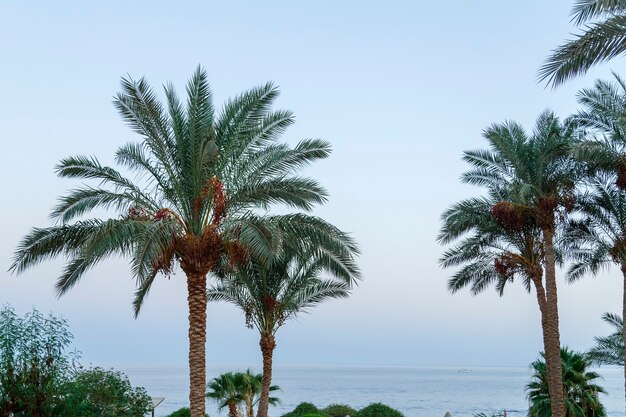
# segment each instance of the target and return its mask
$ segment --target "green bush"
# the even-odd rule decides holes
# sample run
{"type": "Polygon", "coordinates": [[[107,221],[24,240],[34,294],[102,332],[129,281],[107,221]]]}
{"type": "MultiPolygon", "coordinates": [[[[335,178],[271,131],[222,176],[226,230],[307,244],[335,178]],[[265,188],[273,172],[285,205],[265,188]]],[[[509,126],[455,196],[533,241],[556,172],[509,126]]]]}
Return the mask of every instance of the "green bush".
{"type": "MultiPolygon", "coordinates": [[[[166,417],[190,417],[190,409],[186,407],[184,407],[180,409],[176,411],[175,411],[166,417]]],[[[205,414],[205,417],[208,417],[208,414],[205,414]]]]}
{"type": "Polygon", "coordinates": [[[35,310],[27,314],[23,318],[16,315],[13,309],[7,306],[0,310],[0,416],[30,416],[51,417],[62,415],[59,410],[62,405],[60,399],[60,388],[71,376],[73,359],[72,354],[67,352],[72,337],[65,320],[51,315],[47,317],[35,310]]]}
{"type": "Polygon", "coordinates": [[[301,416],[302,417],[327,417],[326,415],[322,414],[308,414],[301,416]]]}
{"type": "Polygon", "coordinates": [[[404,417],[404,415],[398,411],[388,406],[381,403],[373,403],[362,409],[357,412],[354,417],[404,417]]]}
{"type": "Polygon", "coordinates": [[[151,402],[144,389],[133,388],[124,374],[99,368],[85,370],[75,365],[78,355],[68,349],[73,337],[65,320],[52,315],[46,316],[35,310],[19,318],[11,307],[5,307],[0,310],[0,416],[27,417],[31,416],[46,417],[143,417],[150,409],[151,402]]]}
{"type": "Polygon", "coordinates": [[[324,417],[327,417],[325,413],[319,410],[316,406],[312,404],[307,402],[303,402],[298,405],[294,410],[289,413],[283,415],[282,417],[304,417],[308,415],[320,415],[324,417]]]}
{"type": "Polygon", "coordinates": [[[128,379],[123,373],[112,370],[107,370],[99,368],[84,370],[79,370],[71,381],[67,383],[63,390],[65,395],[64,404],[65,409],[63,415],[67,417],[116,417],[120,416],[131,417],[142,417],[151,410],[151,399],[143,388],[133,388],[128,379]]]}
{"type": "Polygon", "coordinates": [[[327,407],[322,411],[331,417],[341,417],[354,416],[357,412],[356,410],[347,405],[341,404],[332,404],[327,407]]]}

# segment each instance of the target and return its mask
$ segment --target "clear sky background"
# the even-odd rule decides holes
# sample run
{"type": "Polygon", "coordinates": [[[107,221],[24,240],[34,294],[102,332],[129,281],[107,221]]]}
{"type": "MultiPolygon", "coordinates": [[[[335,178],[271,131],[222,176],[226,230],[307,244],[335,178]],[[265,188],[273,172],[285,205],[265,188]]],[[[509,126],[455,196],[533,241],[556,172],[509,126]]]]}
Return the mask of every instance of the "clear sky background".
{"type": "MultiPolygon", "coordinates": [[[[536,82],[536,73],[549,51],[575,31],[568,19],[573,0],[485,1],[364,1],[100,2],[3,2],[0,6],[0,149],[1,205],[0,270],[7,270],[18,241],[31,227],[49,225],[48,215],[58,196],[78,183],[54,177],[53,166],[63,157],[76,154],[96,155],[103,163],[111,164],[117,146],[141,139],[125,126],[111,104],[121,76],[146,77],[156,89],[170,80],[182,90],[198,63],[208,70],[218,108],[228,97],[272,79],[283,91],[277,106],[295,111],[297,122],[283,138],[292,145],[302,138],[319,137],[332,142],[333,156],[306,171],[329,189],[331,201],[314,212],[354,235],[363,250],[360,259],[364,279],[349,300],[330,301],[279,330],[275,365],[527,365],[542,348],[540,322],[535,296],[526,293],[521,284],[510,285],[502,299],[492,289],[474,298],[466,291],[450,296],[445,285],[452,270],[441,271],[437,261],[443,250],[436,242],[440,215],[448,205],[480,191],[458,181],[465,167],[460,159],[462,151],[486,146],[480,132],[492,123],[513,119],[532,129],[536,117],[548,107],[564,118],[576,110],[576,92],[599,78],[609,78],[611,69],[625,73],[626,59],[619,58],[552,92],[536,82]]],[[[57,300],[53,287],[63,261],[48,262],[22,275],[0,274],[0,304],[9,303],[21,314],[33,307],[67,317],[85,361],[97,364],[186,364],[187,338],[186,290],[183,273],[157,280],[138,320],[133,319],[131,304],[134,287],[125,259],[113,259],[92,270],[69,294],[57,300]]],[[[601,312],[621,312],[622,283],[618,269],[568,286],[559,274],[562,343],[579,350],[592,346],[594,336],[609,332],[600,319],[601,312]]],[[[227,304],[210,304],[208,312],[208,364],[259,365],[257,333],[245,328],[243,315],[227,304]]]]}

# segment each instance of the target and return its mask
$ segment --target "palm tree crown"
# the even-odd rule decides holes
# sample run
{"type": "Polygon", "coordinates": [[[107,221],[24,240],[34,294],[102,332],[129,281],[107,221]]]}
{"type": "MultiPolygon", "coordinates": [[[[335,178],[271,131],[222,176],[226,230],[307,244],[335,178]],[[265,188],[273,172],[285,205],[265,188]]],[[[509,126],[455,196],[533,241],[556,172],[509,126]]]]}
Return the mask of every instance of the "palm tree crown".
{"type": "MultiPolygon", "coordinates": [[[[353,281],[359,275],[355,265],[337,263],[334,254],[325,248],[313,249],[303,253],[299,253],[290,248],[288,252],[276,254],[269,263],[263,263],[253,260],[245,267],[239,269],[234,275],[226,276],[208,290],[208,301],[226,301],[234,304],[245,313],[247,326],[256,328],[263,334],[275,334],[285,321],[330,298],[347,298],[353,281]],[[331,272],[332,276],[328,278],[321,278],[322,272],[331,272]]],[[[346,234],[342,237],[354,251],[356,248],[346,234]]],[[[350,252],[345,252],[343,256],[348,256],[350,252]]]]}
{"type": "Polygon", "coordinates": [[[242,375],[229,372],[220,375],[209,382],[206,397],[214,401],[218,404],[218,409],[221,410],[225,408],[229,408],[229,417],[238,417],[238,413],[237,406],[244,401],[244,399],[240,387],[242,384],[242,375]]]}
{"type": "MultiPolygon", "coordinates": [[[[606,394],[605,390],[593,381],[600,378],[599,374],[588,370],[590,364],[584,355],[565,348],[561,348],[561,357],[563,372],[563,389],[565,393],[565,405],[567,417],[606,417],[606,411],[599,398],[599,394],[606,394]]],[[[526,387],[530,404],[528,412],[528,417],[551,417],[550,398],[548,394],[547,371],[544,354],[542,351],[541,358],[530,365],[533,371],[532,381],[526,387]]]]}

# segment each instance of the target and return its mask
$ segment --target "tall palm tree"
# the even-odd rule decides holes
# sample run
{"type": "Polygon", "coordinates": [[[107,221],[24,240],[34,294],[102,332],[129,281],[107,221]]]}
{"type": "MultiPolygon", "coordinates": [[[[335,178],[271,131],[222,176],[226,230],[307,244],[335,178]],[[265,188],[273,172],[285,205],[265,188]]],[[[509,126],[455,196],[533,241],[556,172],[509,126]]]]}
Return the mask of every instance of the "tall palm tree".
{"type": "MultiPolygon", "coordinates": [[[[59,177],[95,181],[94,186],[84,185],[63,196],[50,215],[56,224],[46,228],[35,228],[23,238],[16,251],[11,271],[19,273],[48,259],[63,256],[69,260],[57,282],[58,294],[63,294],[79,282],[85,273],[107,257],[119,255],[131,258],[131,271],[138,284],[134,306],[136,315],[158,274],[169,274],[177,265],[184,271],[188,290],[189,331],[190,407],[192,417],[201,417],[205,413],[206,277],[225,263],[234,268],[252,254],[264,260],[271,254],[270,237],[279,226],[275,225],[280,216],[271,219],[255,213],[257,209],[267,210],[276,203],[303,210],[325,201],[326,193],[316,181],[295,175],[299,169],[316,160],[329,156],[329,144],[320,140],[304,140],[292,148],[276,141],[294,119],[290,111],[271,111],[271,105],[279,93],[271,83],[250,90],[228,101],[219,112],[214,109],[211,90],[204,70],[198,67],[187,86],[187,101],[183,105],[171,85],[165,87],[166,104],[162,104],[145,80],[122,79],[122,90],[113,101],[121,116],[142,138],[141,142],[121,146],[116,153],[116,162],[136,175],[128,178],[123,172],[101,164],[95,157],[77,156],[65,158],[55,167],[59,177]],[[116,214],[107,219],[100,218],[102,210],[116,214]]],[[[298,225],[292,222],[289,226],[294,239],[298,239],[298,225]]],[[[309,221],[305,226],[307,235],[315,232],[309,221]]],[[[306,216],[292,219],[306,222],[306,216]]]]}
{"type": "Polygon", "coordinates": [[[286,321],[326,300],[333,298],[344,298],[348,296],[351,286],[360,275],[352,256],[358,252],[356,245],[349,236],[335,229],[335,239],[324,241],[298,241],[286,238],[276,244],[277,250],[269,262],[264,262],[252,257],[246,268],[240,268],[234,273],[224,275],[219,283],[211,287],[207,293],[209,301],[226,301],[232,303],[244,312],[248,327],[257,329],[260,334],[260,346],[263,362],[263,383],[258,408],[257,417],[267,417],[272,373],[273,352],[276,346],[275,335],[278,330],[286,321]]]}
{"type": "Polygon", "coordinates": [[[599,337],[595,337],[596,345],[587,352],[587,357],[592,364],[599,365],[611,365],[623,367],[625,363],[623,330],[624,328],[623,319],[619,315],[610,313],[604,313],[601,319],[613,327],[614,332],[607,336],[599,337]]]}
{"type": "Polygon", "coordinates": [[[484,136],[489,141],[490,149],[464,152],[464,160],[473,167],[461,177],[464,182],[486,187],[489,197],[467,199],[451,207],[442,216],[443,224],[438,238],[440,243],[446,244],[462,238],[458,244],[443,254],[441,261],[443,267],[464,265],[449,282],[449,289],[454,292],[470,284],[474,293],[480,292],[493,283],[501,294],[506,283],[520,275],[528,291],[534,285],[541,314],[544,345],[547,359],[553,417],[564,417],[563,393],[560,388],[561,380],[560,345],[556,275],[557,256],[554,246],[554,237],[560,219],[573,208],[578,169],[570,154],[574,141],[572,129],[562,124],[552,113],[546,112],[539,117],[533,134],[529,137],[520,125],[511,122],[492,126],[486,130],[484,136]]]}
{"type": "MultiPolygon", "coordinates": [[[[622,273],[623,287],[623,314],[626,314],[626,194],[613,185],[611,175],[607,178],[598,178],[592,182],[590,194],[579,200],[579,206],[584,219],[571,221],[563,240],[568,252],[574,261],[569,268],[567,275],[569,281],[574,281],[589,273],[595,275],[602,269],[612,264],[619,266],[622,273]]],[[[626,333],[622,326],[622,347],[626,341],[626,333]]],[[[622,364],[626,357],[622,356],[622,364]]],[[[622,350],[622,355],[626,354],[622,350]]]]}
{"type": "MultiPolygon", "coordinates": [[[[594,382],[601,377],[595,372],[589,371],[590,364],[584,355],[565,348],[561,348],[561,357],[563,372],[562,388],[565,393],[565,408],[567,417],[606,417],[606,411],[599,398],[599,394],[606,394],[605,390],[594,382]]],[[[530,365],[533,370],[532,380],[527,386],[529,404],[528,417],[551,417],[551,399],[548,393],[548,378],[544,352],[541,352],[541,358],[530,365]]]]}
{"type": "Polygon", "coordinates": [[[571,78],[586,73],[588,69],[597,64],[611,59],[626,52],[626,0],[577,0],[572,11],[572,22],[583,29],[582,33],[567,41],[553,51],[539,71],[540,82],[546,80],[555,87],[571,78]]]}
{"type": "Polygon", "coordinates": [[[244,401],[240,388],[243,382],[242,380],[243,374],[236,374],[229,372],[220,375],[208,383],[206,397],[213,400],[218,404],[219,410],[226,408],[228,408],[228,417],[240,417],[238,411],[238,405],[244,401]]]}
{"type": "MultiPolygon", "coordinates": [[[[575,261],[568,275],[571,280],[576,280],[588,272],[595,274],[602,268],[614,263],[621,268],[624,282],[623,313],[626,312],[626,216],[624,212],[626,204],[626,82],[614,72],[614,82],[597,80],[593,88],[582,90],[578,95],[578,101],[583,107],[570,120],[583,130],[588,139],[580,143],[575,152],[577,157],[585,163],[593,173],[588,195],[580,201],[580,206],[585,219],[571,223],[564,243],[571,248],[567,251],[572,254],[575,261]]],[[[626,332],[622,337],[626,342],[626,332]]]]}

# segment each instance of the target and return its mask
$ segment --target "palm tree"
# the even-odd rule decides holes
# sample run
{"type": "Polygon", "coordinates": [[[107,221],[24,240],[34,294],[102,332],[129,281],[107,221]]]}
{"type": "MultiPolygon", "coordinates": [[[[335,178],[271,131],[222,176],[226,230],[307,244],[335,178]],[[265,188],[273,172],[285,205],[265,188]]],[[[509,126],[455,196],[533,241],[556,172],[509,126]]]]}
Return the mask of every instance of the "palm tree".
{"type": "MultiPolygon", "coordinates": [[[[16,251],[11,271],[20,273],[50,258],[65,256],[68,262],[57,282],[58,294],[63,294],[79,282],[86,272],[107,257],[119,255],[131,258],[131,271],[138,284],[134,306],[136,316],[158,273],[168,275],[177,265],[184,271],[188,288],[189,331],[190,407],[192,417],[201,417],[205,413],[206,277],[224,264],[234,267],[252,255],[265,260],[272,252],[268,244],[272,233],[288,224],[294,238],[298,238],[299,225],[278,216],[271,218],[256,213],[257,209],[267,210],[276,203],[303,210],[310,210],[314,204],[325,202],[326,193],[317,182],[295,175],[300,168],[329,155],[329,144],[320,140],[304,140],[292,148],[277,142],[277,138],[294,120],[290,111],[272,111],[270,106],[279,93],[271,83],[250,90],[227,102],[219,113],[214,108],[206,73],[199,66],[187,85],[187,103],[181,103],[171,85],[165,87],[166,104],[162,105],[145,80],[122,79],[122,92],[116,96],[114,103],[121,116],[142,138],[141,142],[124,145],[116,152],[116,163],[136,174],[133,180],[114,168],[102,165],[95,157],[77,156],[65,158],[55,167],[59,177],[95,181],[95,186],[84,185],[63,196],[50,215],[57,224],[46,228],[35,228],[23,238],[16,251]],[[96,210],[95,217],[103,210],[118,214],[108,219],[84,217],[96,210]]],[[[305,215],[292,220],[302,220],[309,236],[314,228],[305,215]]]]}
{"type": "Polygon", "coordinates": [[[554,236],[560,219],[573,208],[575,200],[573,194],[578,172],[570,153],[574,141],[572,129],[561,124],[552,113],[546,112],[539,117],[534,133],[529,137],[520,125],[510,122],[489,127],[483,136],[489,141],[490,149],[464,152],[464,160],[472,165],[472,169],[463,175],[462,181],[486,187],[489,197],[469,199],[456,204],[442,215],[443,224],[438,238],[440,243],[447,244],[463,237],[462,241],[446,252],[440,262],[443,267],[465,265],[449,280],[449,288],[453,292],[470,285],[473,293],[481,292],[494,282],[501,295],[506,283],[518,276],[523,279],[527,291],[534,285],[541,314],[544,345],[547,358],[553,417],[564,417],[559,353],[560,341],[558,319],[558,302],[555,270],[557,258],[554,247],[554,236]]]}
{"type": "MultiPolygon", "coordinates": [[[[246,417],[254,417],[254,407],[259,401],[263,385],[263,374],[253,374],[249,369],[244,373],[242,373],[241,382],[239,386],[239,389],[246,405],[246,417]]],[[[276,405],[280,403],[280,398],[269,396],[268,401],[269,405],[276,405]]],[[[276,385],[271,385],[268,392],[273,392],[281,389],[276,385]]]]}
{"type": "MultiPolygon", "coordinates": [[[[565,393],[565,408],[567,417],[606,417],[606,411],[599,398],[599,394],[607,394],[603,388],[593,382],[601,377],[596,373],[588,370],[590,364],[583,354],[574,352],[566,348],[561,348],[561,357],[563,375],[562,386],[565,393]]],[[[551,417],[551,399],[548,393],[548,378],[544,352],[541,352],[541,358],[530,365],[533,370],[532,381],[527,385],[528,397],[530,405],[528,412],[528,417],[551,417]]]]}
{"type": "Polygon", "coordinates": [[[596,345],[587,352],[587,358],[591,363],[599,366],[604,365],[611,365],[623,367],[625,363],[624,346],[624,339],[623,335],[624,331],[623,319],[618,315],[609,313],[605,313],[601,316],[604,321],[614,328],[614,332],[607,336],[601,337],[595,337],[596,345]]]}
{"type": "Polygon", "coordinates": [[[626,53],[626,0],[577,0],[572,11],[572,20],[576,26],[583,26],[583,32],[554,50],[545,63],[539,70],[539,77],[540,81],[546,80],[555,87],[571,78],[585,73],[588,69],[597,64],[626,53]]]}
{"type": "Polygon", "coordinates": [[[256,327],[260,334],[260,345],[263,362],[263,383],[258,408],[257,417],[267,417],[272,373],[273,352],[276,346],[275,335],[279,328],[288,320],[328,299],[347,297],[352,284],[360,275],[352,256],[358,252],[356,245],[349,236],[336,229],[334,239],[325,241],[301,241],[285,238],[275,245],[277,249],[270,262],[264,262],[252,257],[246,268],[240,268],[234,273],[224,275],[219,283],[211,287],[207,293],[209,301],[228,301],[244,311],[247,327],[256,327]],[[324,278],[321,274],[329,274],[329,278],[324,278]]]}
{"type": "Polygon", "coordinates": [[[228,408],[228,417],[240,417],[238,411],[238,405],[244,401],[240,388],[243,382],[242,380],[243,374],[235,374],[230,372],[220,375],[209,382],[208,387],[209,391],[207,392],[206,397],[213,400],[218,404],[219,410],[226,408],[228,408]]]}
{"type": "MultiPolygon", "coordinates": [[[[218,404],[219,410],[226,408],[229,410],[229,417],[244,417],[239,415],[239,406],[244,403],[246,407],[246,417],[254,417],[253,406],[258,402],[262,387],[263,374],[253,374],[249,369],[245,372],[228,372],[220,375],[212,380],[207,386],[208,390],[206,397],[213,400],[218,404]]],[[[276,405],[280,403],[280,399],[276,397],[269,397],[269,405],[276,405]]],[[[281,389],[273,384],[270,388],[270,393],[281,389]]]]}
{"type": "MultiPolygon", "coordinates": [[[[626,314],[626,194],[611,184],[612,179],[609,175],[609,180],[600,178],[595,179],[591,185],[591,193],[579,199],[579,206],[584,219],[570,222],[567,232],[564,236],[564,243],[568,248],[568,252],[574,261],[567,272],[568,281],[574,281],[589,273],[595,275],[602,269],[612,264],[618,265],[621,270],[623,279],[623,314],[626,314]]],[[[622,325],[621,346],[623,347],[626,340],[626,334],[622,325]]],[[[622,365],[626,357],[622,356],[622,365]]]]}
{"type": "MultiPolygon", "coordinates": [[[[570,281],[576,280],[590,271],[594,276],[601,269],[614,263],[621,267],[624,282],[623,303],[623,314],[626,314],[626,215],[624,211],[626,207],[626,120],[624,116],[626,109],[626,82],[614,73],[615,82],[596,80],[594,88],[582,90],[578,95],[578,101],[584,107],[570,119],[592,138],[582,142],[575,151],[577,157],[588,165],[590,171],[595,173],[591,181],[588,194],[579,202],[584,219],[571,223],[564,241],[575,261],[568,274],[570,281]]],[[[626,332],[621,336],[626,342],[626,332]]]]}

